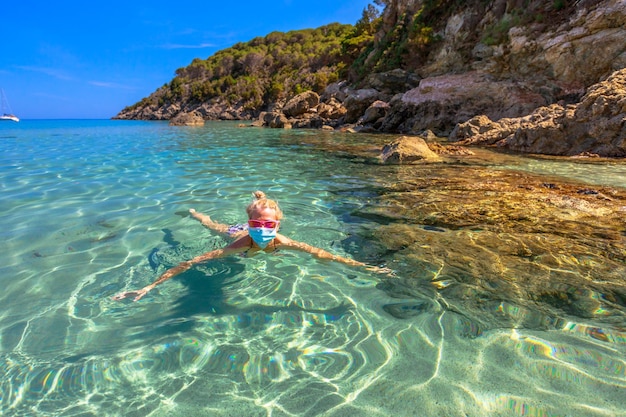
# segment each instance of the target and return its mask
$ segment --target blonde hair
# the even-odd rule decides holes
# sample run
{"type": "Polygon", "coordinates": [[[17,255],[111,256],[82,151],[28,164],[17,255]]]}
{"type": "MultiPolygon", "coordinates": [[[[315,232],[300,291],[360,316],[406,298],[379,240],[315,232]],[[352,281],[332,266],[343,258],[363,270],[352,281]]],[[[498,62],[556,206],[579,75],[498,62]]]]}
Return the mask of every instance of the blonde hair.
{"type": "Polygon", "coordinates": [[[283,216],[282,210],[281,210],[276,201],[267,198],[265,192],[257,190],[253,193],[254,201],[246,207],[246,211],[249,218],[253,211],[260,209],[267,208],[275,210],[277,220],[281,220],[283,216]]]}

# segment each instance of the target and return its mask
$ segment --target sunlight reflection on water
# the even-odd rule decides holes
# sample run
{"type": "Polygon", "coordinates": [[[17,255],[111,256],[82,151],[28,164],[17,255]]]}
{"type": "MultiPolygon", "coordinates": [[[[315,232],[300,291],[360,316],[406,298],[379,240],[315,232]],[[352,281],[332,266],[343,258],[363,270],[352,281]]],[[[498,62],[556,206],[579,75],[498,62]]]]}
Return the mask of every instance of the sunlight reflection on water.
{"type": "MultiPolygon", "coordinates": [[[[161,123],[76,121],[33,126],[23,125],[2,144],[2,232],[0,316],[0,411],[5,415],[87,415],[166,416],[182,415],[363,416],[398,415],[500,416],[557,415],[624,415],[626,375],[622,289],[603,290],[600,281],[622,276],[625,268],[618,251],[621,240],[589,236],[581,222],[565,238],[529,230],[536,225],[517,219],[520,230],[493,231],[487,223],[480,228],[453,228],[435,224],[410,225],[379,197],[389,178],[405,185],[416,173],[341,159],[316,151],[311,141],[362,140],[368,136],[319,136],[318,132],[238,129],[235,124],[216,123],[200,129],[171,128],[161,123]],[[171,265],[227,243],[186,216],[191,206],[223,222],[241,223],[252,190],[261,188],[277,199],[286,213],[283,232],[299,240],[372,263],[386,262],[397,274],[388,276],[313,259],[304,254],[288,252],[246,259],[234,257],[201,265],[160,287],[139,303],[111,301],[110,296],[122,289],[146,285],[171,265]],[[589,279],[588,287],[572,286],[573,276],[589,279]],[[564,238],[569,250],[556,251],[564,238]],[[58,146],[60,136],[68,146],[58,146]]],[[[609,164],[590,169],[587,163],[580,176],[600,171],[603,181],[619,170],[609,164]]],[[[512,168],[535,170],[527,159],[506,156],[512,168]]],[[[540,161],[541,170],[564,169],[565,164],[540,161]]],[[[430,190],[422,199],[439,198],[432,207],[448,202],[430,190]]],[[[564,175],[579,169],[575,163],[564,175]]],[[[442,175],[430,168],[428,176],[442,175]]],[[[452,164],[448,176],[459,170],[452,164]]]]}

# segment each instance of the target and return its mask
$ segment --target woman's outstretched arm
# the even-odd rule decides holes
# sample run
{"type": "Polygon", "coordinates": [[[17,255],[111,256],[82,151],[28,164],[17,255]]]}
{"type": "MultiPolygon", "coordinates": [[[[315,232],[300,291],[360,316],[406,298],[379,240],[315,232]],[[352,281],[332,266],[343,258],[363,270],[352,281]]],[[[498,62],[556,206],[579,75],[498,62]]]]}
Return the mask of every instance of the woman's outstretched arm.
{"type": "Polygon", "coordinates": [[[194,265],[208,260],[221,258],[239,252],[244,247],[249,246],[249,241],[244,237],[223,248],[211,251],[187,261],[182,262],[176,266],[171,268],[166,271],[156,280],[150,284],[138,290],[122,292],[112,297],[115,300],[121,300],[130,297],[134,297],[132,301],[138,301],[158,285],[185,271],[189,270],[194,265]]]}
{"type": "Polygon", "coordinates": [[[383,268],[376,266],[369,265],[365,263],[352,259],[333,254],[322,249],[305,243],[296,241],[281,235],[279,238],[279,246],[284,248],[297,250],[309,253],[319,259],[325,259],[343,263],[352,266],[364,267],[369,270],[380,273],[393,273],[389,268],[383,268]]]}

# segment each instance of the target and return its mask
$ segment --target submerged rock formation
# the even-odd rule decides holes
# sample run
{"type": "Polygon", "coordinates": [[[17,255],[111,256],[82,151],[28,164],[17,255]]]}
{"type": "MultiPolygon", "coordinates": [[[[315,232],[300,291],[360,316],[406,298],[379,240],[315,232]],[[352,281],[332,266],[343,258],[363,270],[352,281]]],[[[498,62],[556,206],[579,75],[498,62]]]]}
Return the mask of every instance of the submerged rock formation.
{"type": "MultiPolygon", "coordinates": [[[[366,172],[376,172],[367,203],[350,212],[354,227],[366,234],[367,241],[377,244],[362,251],[371,251],[371,259],[382,258],[398,274],[378,284],[380,289],[399,299],[429,296],[444,300],[448,308],[465,316],[477,318],[475,331],[498,327],[505,321],[515,328],[556,328],[561,319],[578,321],[582,318],[611,323],[623,333],[626,320],[626,281],[623,276],[626,259],[626,191],[623,187],[601,186],[566,175],[536,174],[514,168],[523,160],[564,162],[562,157],[520,157],[483,148],[474,148],[472,154],[454,153],[468,148],[442,145],[429,141],[428,146],[442,157],[439,163],[380,164],[380,154],[386,143],[386,135],[372,135],[364,140],[346,141],[328,139],[341,133],[321,133],[302,137],[311,148],[345,158],[348,164],[356,160],[363,162],[354,165],[366,172]],[[375,221],[376,227],[357,227],[375,221]],[[378,164],[374,170],[367,165],[378,164]]],[[[593,173],[596,167],[606,167],[606,159],[594,158],[579,161],[570,169],[593,173]]]]}

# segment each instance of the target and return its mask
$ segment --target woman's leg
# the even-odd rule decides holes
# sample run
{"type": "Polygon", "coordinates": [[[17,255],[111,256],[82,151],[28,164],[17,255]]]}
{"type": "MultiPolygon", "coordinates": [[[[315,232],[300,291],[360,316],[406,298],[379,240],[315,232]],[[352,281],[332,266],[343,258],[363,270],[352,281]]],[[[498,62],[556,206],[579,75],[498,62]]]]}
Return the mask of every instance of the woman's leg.
{"type": "Polygon", "coordinates": [[[192,217],[196,219],[201,222],[201,224],[210,229],[222,233],[229,234],[229,226],[227,225],[215,222],[207,215],[198,212],[193,208],[189,210],[192,217]]]}

